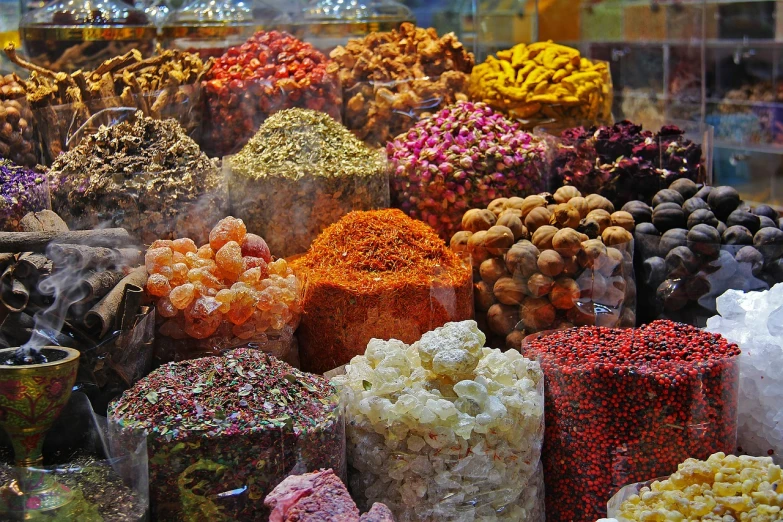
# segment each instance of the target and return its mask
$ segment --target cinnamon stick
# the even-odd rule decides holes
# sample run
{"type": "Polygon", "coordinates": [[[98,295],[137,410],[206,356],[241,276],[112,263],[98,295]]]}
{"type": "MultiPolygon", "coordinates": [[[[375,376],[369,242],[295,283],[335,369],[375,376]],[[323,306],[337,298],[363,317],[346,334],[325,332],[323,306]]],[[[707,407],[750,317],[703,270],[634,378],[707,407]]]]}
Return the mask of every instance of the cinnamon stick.
{"type": "Polygon", "coordinates": [[[22,279],[45,276],[51,274],[53,266],[52,261],[48,259],[45,255],[36,253],[24,252],[19,258],[14,271],[14,275],[18,278],[22,279]]]}
{"type": "Polygon", "coordinates": [[[50,231],[34,232],[0,232],[0,252],[44,252],[49,243],[85,244],[93,246],[115,246],[123,243],[128,244],[131,240],[129,233],[123,228],[110,228],[108,229],[61,232],[50,231]]]}
{"type": "Polygon", "coordinates": [[[86,314],[84,322],[87,327],[91,328],[96,327],[100,327],[100,338],[104,337],[108,331],[114,324],[125,294],[125,288],[130,285],[134,286],[140,289],[145,286],[147,277],[146,269],[142,266],[135,269],[124,278],[86,314]]]}
{"type": "Polygon", "coordinates": [[[144,293],[141,287],[134,285],[126,285],[123,297],[116,320],[116,327],[121,330],[128,330],[133,327],[139,311],[144,293]]]}
{"type": "Polygon", "coordinates": [[[8,266],[0,278],[0,302],[10,311],[15,312],[19,312],[25,309],[30,299],[30,292],[20,280],[16,278],[13,266],[8,266]]]}
{"type": "MultiPolygon", "coordinates": [[[[16,312],[8,315],[0,325],[0,333],[16,342],[19,346],[25,343],[30,339],[35,328],[35,320],[33,316],[24,312],[16,312]]],[[[60,332],[54,334],[53,342],[60,346],[71,346],[75,343],[72,338],[60,332]]]]}
{"type": "Polygon", "coordinates": [[[8,266],[16,261],[16,255],[13,253],[0,253],[0,271],[4,271],[8,266]]]}
{"type": "Polygon", "coordinates": [[[123,278],[123,273],[119,271],[111,270],[107,271],[100,271],[91,273],[81,284],[85,297],[79,301],[85,303],[101,298],[110,292],[123,278]]]}
{"type": "Polygon", "coordinates": [[[134,266],[138,264],[140,260],[140,250],[132,248],[114,249],[102,247],[92,247],[87,245],[73,244],[52,244],[49,248],[49,253],[57,262],[66,266],[76,266],[84,268],[89,268],[111,266],[134,266]]]}

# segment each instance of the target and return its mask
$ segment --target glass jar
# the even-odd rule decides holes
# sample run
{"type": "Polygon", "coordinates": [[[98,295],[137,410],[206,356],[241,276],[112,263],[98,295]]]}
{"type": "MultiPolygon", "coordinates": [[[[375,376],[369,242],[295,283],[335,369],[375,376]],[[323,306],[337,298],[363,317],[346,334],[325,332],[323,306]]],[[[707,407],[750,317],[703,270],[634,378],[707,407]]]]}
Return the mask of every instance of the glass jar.
{"type": "Polygon", "coordinates": [[[73,72],[80,69],[88,71],[96,69],[106,60],[136,49],[145,57],[151,55],[155,46],[156,29],[144,12],[117,0],[53,0],[41,8],[27,13],[20,22],[20,37],[26,55],[33,63],[57,72],[73,72]]]}
{"type": "Polygon", "coordinates": [[[394,0],[313,0],[305,6],[300,17],[292,23],[292,30],[297,37],[310,43],[322,52],[328,53],[336,47],[347,43],[349,39],[362,37],[372,32],[383,32],[398,28],[404,22],[415,22],[415,18],[411,10],[401,3],[394,0]]]}
{"type": "Polygon", "coordinates": [[[165,48],[182,50],[197,53],[204,59],[223,55],[229,47],[240,45],[256,31],[254,20],[252,2],[236,1],[219,2],[215,0],[194,0],[178,10],[174,11],[168,16],[161,29],[162,44],[165,48]]]}

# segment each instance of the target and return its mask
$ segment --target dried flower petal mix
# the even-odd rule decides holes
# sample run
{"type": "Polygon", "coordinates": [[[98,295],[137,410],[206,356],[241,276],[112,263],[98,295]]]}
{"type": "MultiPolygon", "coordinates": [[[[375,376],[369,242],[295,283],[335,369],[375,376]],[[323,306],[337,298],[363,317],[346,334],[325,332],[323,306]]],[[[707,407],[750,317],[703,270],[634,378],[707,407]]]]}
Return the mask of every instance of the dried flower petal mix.
{"type": "Polygon", "coordinates": [[[403,210],[407,214],[430,225],[447,241],[457,230],[463,214],[470,208],[484,208],[494,199],[505,194],[523,196],[544,190],[546,146],[544,142],[521,130],[518,123],[512,122],[483,103],[459,102],[422,121],[406,133],[400,135],[387,145],[387,152],[392,163],[391,192],[392,205],[403,210]]]}
{"type": "Polygon", "coordinates": [[[27,168],[16,165],[10,161],[0,158],[0,230],[7,231],[16,231],[20,221],[25,214],[49,208],[49,193],[45,174],[39,173],[27,168]]]}

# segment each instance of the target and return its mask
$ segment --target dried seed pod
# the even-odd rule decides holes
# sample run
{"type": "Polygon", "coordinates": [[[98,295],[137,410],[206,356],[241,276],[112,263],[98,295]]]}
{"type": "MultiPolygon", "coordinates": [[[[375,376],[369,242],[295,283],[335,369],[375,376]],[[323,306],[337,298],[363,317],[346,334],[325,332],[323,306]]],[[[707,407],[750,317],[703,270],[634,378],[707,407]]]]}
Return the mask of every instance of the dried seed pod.
{"type": "Polygon", "coordinates": [[[525,299],[520,308],[520,319],[525,328],[532,332],[541,331],[551,326],[555,319],[556,315],[556,310],[547,298],[539,298],[529,297],[525,299]]]}
{"type": "Polygon", "coordinates": [[[471,256],[471,262],[474,267],[479,267],[484,261],[490,257],[490,255],[485,244],[487,232],[483,230],[472,234],[467,243],[468,251],[471,256]]]}
{"type": "Polygon", "coordinates": [[[577,256],[574,256],[569,258],[565,258],[564,261],[563,275],[574,276],[582,269],[578,261],[577,256]]]}
{"type": "MultiPolygon", "coordinates": [[[[497,226],[507,227],[512,233],[515,241],[529,237],[528,236],[528,231],[518,216],[512,213],[507,210],[502,213],[498,219],[497,226]]],[[[511,209],[517,212],[519,210],[511,209]]]]}
{"type": "Polygon", "coordinates": [[[490,258],[481,263],[479,270],[480,275],[483,281],[490,285],[494,285],[500,278],[506,277],[510,277],[510,275],[503,260],[496,258],[490,258]]]}
{"type": "Polygon", "coordinates": [[[622,211],[617,211],[611,214],[611,223],[613,226],[617,226],[621,227],[630,232],[633,232],[635,227],[635,222],[633,216],[628,212],[620,210],[622,211]]]}
{"type": "Polygon", "coordinates": [[[580,288],[574,279],[567,277],[561,277],[556,280],[549,293],[549,300],[555,308],[562,310],[567,310],[574,307],[579,299],[581,292],[580,288]]]}
{"type": "Polygon", "coordinates": [[[538,228],[547,225],[549,225],[553,214],[545,207],[536,207],[529,212],[525,218],[524,224],[531,233],[535,233],[538,228]]]}
{"type": "Polygon", "coordinates": [[[565,257],[571,257],[577,254],[581,249],[582,240],[579,233],[571,228],[565,228],[558,231],[554,236],[552,242],[553,248],[560,254],[565,257]]]}
{"type": "Polygon", "coordinates": [[[533,233],[532,240],[533,244],[541,251],[546,250],[553,249],[552,241],[555,235],[559,230],[555,227],[550,225],[546,225],[539,228],[533,233]]]}
{"type": "Polygon", "coordinates": [[[544,250],[538,258],[537,265],[542,274],[552,277],[558,276],[563,270],[565,266],[565,262],[562,256],[556,250],[544,250]]]}
{"type": "Polygon", "coordinates": [[[633,236],[629,231],[619,226],[610,226],[603,231],[602,235],[602,239],[605,245],[609,246],[616,245],[620,245],[631,242],[633,236]]]}
{"type": "Polygon", "coordinates": [[[515,240],[513,232],[508,227],[496,225],[487,230],[484,244],[488,252],[493,255],[502,255],[513,245],[515,240]]]}
{"type": "Polygon", "coordinates": [[[474,300],[476,307],[479,311],[487,311],[493,305],[497,303],[494,293],[492,288],[494,284],[490,284],[485,281],[480,281],[474,285],[474,300]]]}
{"type": "Polygon", "coordinates": [[[495,225],[496,221],[496,217],[494,213],[486,209],[471,209],[464,214],[462,220],[462,229],[475,233],[481,231],[485,231],[495,225]]]}
{"type": "Polygon", "coordinates": [[[569,200],[567,203],[576,209],[579,213],[581,219],[585,218],[590,211],[589,207],[585,198],[578,196],[580,197],[575,197],[569,200]]]}
{"type": "Polygon", "coordinates": [[[508,305],[519,305],[525,298],[527,289],[525,280],[513,277],[504,277],[497,280],[493,287],[493,292],[496,298],[500,303],[508,305]]]}
{"type": "Polygon", "coordinates": [[[579,226],[580,220],[580,215],[578,210],[570,205],[563,203],[565,204],[560,204],[555,207],[552,217],[550,219],[550,224],[562,228],[566,227],[575,228],[579,226]]]}
{"type": "Polygon", "coordinates": [[[612,226],[611,218],[611,214],[607,211],[602,209],[597,209],[589,212],[585,219],[588,221],[592,220],[596,221],[599,225],[600,233],[602,233],[607,227],[612,226]]]}
{"type": "Polygon", "coordinates": [[[488,309],[487,316],[487,323],[491,331],[499,335],[506,335],[514,330],[519,321],[519,308],[516,306],[511,306],[498,303],[493,305],[488,309]]]}
{"type": "Polygon", "coordinates": [[[450,247],[453,251],[461,253],[468,252],[468,242],[470,238],[473,234],[469,231],[459,231],[452,236],[450,243],[450,247]]]}
{"type": "Polygon", "coordinates": [[[576,255],[580,265],[585,268],[593,268],[599,257],[606,255],[606,248],[601,239],[592,239],[582,243],[581,251],[576,255]]]}
{"type": "Polygon", "coordinates": [[[518,206],[514,206],[513,208],[518,208],[522,213],[522,219],[524,220],[531,211],[536,208],[543,207],[545,208],[547,206],[547,202],[545,198],[541,196],[537,195],[532,195],[525,198],[518,206]]]}
{"type": "Polygon", "coordinates": [[[583,195],[575,187],[571,186],[567,185],[561,187],[557,189],[553,196],[555,201],[558,203],[567,203],[571,199],[576,197],[580,197],[583,195]]]}
{"type": "Polygon", "coordinates": [[[497,198],[489,203],[487,209],[494,213],[497,216],[499,216],[501,212],[505,209],[508,202],[508,198],[497,198]]]}
{"type": "Polygon", "coordinates": [[[513,276],[518,277],[527,278],[538,270],[537,263],[537,259],[540,252],[531,242],[519,242],[513,246],[506,254],[505,259],[506,268],[513,276]]]}
{"type": "Polygon", "coordinates": [[[604,210],[610,214],[615,211],[614,206],[608,199],[600,195],[596,194],[591,194],[585,197],[588,207],[591,211],[599,209],[604,210]]]}
{"type": "MultiPolygon", "coordinates": [[[[521,221],[522,219],[522,214],[521,210],[514,208],[508,208],[504,210],[503,210],[498,217],[498,222],[502,216],[511,215],[518,217],[521,221]]],[[[501,223],[497,223],[495,224],[499,224],[501,223]]]]}
{"type": "Polygon", "coordinates": [[[528,294],[534,297],[543,297],[549,293],[555,281],[550,277],[541,273],[531,275],[527,282],[528,294]]]}

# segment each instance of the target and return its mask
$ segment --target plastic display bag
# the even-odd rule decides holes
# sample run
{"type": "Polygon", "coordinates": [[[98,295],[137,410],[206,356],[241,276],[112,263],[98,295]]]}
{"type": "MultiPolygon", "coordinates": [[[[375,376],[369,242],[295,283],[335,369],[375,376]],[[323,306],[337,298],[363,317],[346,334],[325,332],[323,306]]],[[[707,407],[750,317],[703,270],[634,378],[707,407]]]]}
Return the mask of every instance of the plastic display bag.
{"type": "Polygon", "coordinates": [[[654,482],[664,480],[669,477],[662,477],[660,478],[631,484],[624,486],[612,496],[607,505],[607,517],[614,518],[620,522],[626,519],[619,517],[620,509],[623,503],[634,495],[639,495],[642,488],[649,487],[654,482]]]}
{"type": "Polygon", "coordinates": [[[437,111],[460,100],[467,100],[467,75],[460,72],[447,72],[440,76],[381,82],[357,82],[343,91],[345,125],[367,144],[376,147],[383,147],[390,140],[409,129],[420,119],[431,116],[437,111]]]}
{"type": "Polygon", "coordinates": [[[353,357],[363,353],[371,339],[398,339],[404,342],[413,342],[427,332],[448,322],[467,320],[473,316],[473,303],[469,256],[462,256],[455,268],[426,274],[422,278],[405,281],[399,276],[379,272],[374,287],[364,286],[351,281],[335,280],[316,271],[309,271],[304,299],[304,311],[298,332],[300,355],[303,369],[316,373],[323,373],[349,361],[353,357]]]}
{"type": "Polygon", "coordinates": [[[190,237],[200,243],[205,240],[212,225],[226,215],[227,191],[217,163],[208,159],[176,123],[148,118],[133,107],[124,106],[102,111],[102,115],[112,115],[111,124],[91,135],[85,123],[72,137],[78,144],[56,160],[50,171],[52,206],[73,230],[109,226],[125,228],[148,245],[158,238],[190,237]],[[162,140],[171,143],[167,149],[158,151],[152,149],[162,140]],[[113,115],[124,115],[117,120],[113,115]]]}
{"type": "Polygon", "coordinates": [[[154,371],[109,407],[110,439],[120,442],[136,429],[147,428],[151,493],[152,515],[158,521],[205,520],[233,521],[266,520],[269,514],[263,503],[265,497],[285,476],[329,468],[345,480],[345,435],[344,414],[335,390],[324,378],[304,374],[258,350],[237,349],[218,357],[208,357],[166,365],[154,371]],[[239,390],[231,392],[229,382],[239,390]]]}
{"type": "MultiPolygon", "coordinates": [[[[316,237],[327,227],[353,210],[371,210],[389,207],[389,189],[388,166],[384,154],[379,152],[377,162],[367,162],[363,172],[358,173],[352,164],[350,168],[354,175],[341,171],[339,163],[334,165],[334,175],[304,172],[296,176],[252,172],[248,175],[232,170],[233,157],[224,158],[223,165],[228,186],[231,214],[245,222],[249,231],[261,235],[267,242],[272,252],[282,257],[287,257],[305,252],[316,237]]],[[[330,151],[307,150],[312,159],[320,154],[328,156],[330,151]]],[[[295,172],[292,164],[290,172],[295,172]]]]}
{"type": "Polygon", "coordinates": [[[671,121],[659,129],[645,129],[640,125],[625,121],[613,125],[596,127],[594,122],[575,122],[576,127],[570,128],[552,125],[543,125],[539,130],[555,134],[552,144],[552,157],[550,179],[550,186],[553,191],[563,185],[572,185],[585,194],[596,193],[608,198],[618,210],[628,201],[640,200],[649,204],[658,190],[667,188],[676,179],[686,177],[697,183],[710,183],[712,179],[712,164],[713,130],[711,126],[685,121],[671,121]]]}
{"type": "Polygon", "coordinates": [[[36,108],[33,113],[36,124],[36,131],[43,149],[42,153],[44,162],[49,166],[62,153],[75,148],[86,137],[94,133],[102,126],[112,126],[124,121],[132,120],[138,110],[146,116],[156,119],[175,119],[183,128],[186,134],[198,142],[200,137],[203,113],[202,100],[203,87],[197,84],[173,85],[167,89],[150,93],[126,94],[116,96],[95,98],[76,104],[53,105],[36,108]]]}
{"type": "MultiPolygon", "coordinates": [[[[44,466],[31,468],[15,468],[4,464],[0,466],[0,484],[8,489],[10,480],[25,480],[52,481],[69,489],[73,495],[72,500],[62,508],[48,511],[38,510],[41,500],[35,496],[26,497],[20,505],[23,509],[19,515],[37,520],[76,520],[88,522],[131,522],[148,520],[149,495],[146,438],[142,433],[128,434],[122,444],[108,445],[106,418],[95,414],[85,394],[74,392],[68,404],[49,432],[44,444],[44,466]]],[[[0,513],[3,520],[13,519],[9,513],[0,513]]]]}
{"type": "Polygon", "coordinates": [[[224,86],[214,86],[212,82],[207,82],[204,93],[206,106],[204,124],[200,144],[210,157],[223,157],[238,152],[255,133],[263,122],[271,115],[284,109],[301,108],[316,110],[327,114],[337,121],[342,121],[342,94],[340,85],[336,78],[330,75],[325,75],[320,84],[312,84],[305,88],[296,87],[291,91],[276,87],[271,80],[251,80],[232,82],[224,86]]]}
{"type": "Polygon", "coordinates": [[[716,299],[728,289],[748,291],[769,289],[768,281],[783,282],[783,271],[776,270],[774,254],[782,249],[773,245],[759,249],[751,245],[723,245],[716,243],[696,243],[687,239],[687,230],[676,229],[659,236],[635,232],[637,264],[641,265],[639,285],[640,320],[645,322],[658,318],[666,318],[703,327],[708,319],[717,312],[716,299]]]}
{"type": "Polygon", "coordinates": [[[634,325],[636,314],[636,290],[633,267],[633,242],[606,246],[597,238],[573,256],[563,256],[552,248],[540,250],[528,241],[521,241],[510,249],[476,247],[472,253],[475,310],[478,323],[489,339],[489,346],[519,349],[525,336],[539,331],[590,325],[613,327],[634,325]]]}
{"type": "MultiPolygon", "coordinates": [[[[546,380],[546,432],[542,459],[546,484],[547,519],[551,521],[593,521],[605,515],[606,504],[612,494],[626,484],[676,471],[679,463],[690,457],[705,458],[717,451],[732,452],[736,449],[739,357],[715,356],[707,360],[695,358],[688,362],[663,359],[641,363],[630,363],[623,359],[637,353],[632,343],[639,329],[627,329],[630,339],[618,340],[585,361],[570,360],[553,354],[557,345],[547,345],[549,332],[542,332],[525,338],[521,353],[540,361],[546,380]],[[613,359],[612,353],[622,354],[613,359]]],[[[673,342],[669,347],[661,343],[660,350],[677,351],[679,346],[673,342]]]]}
{"type": "Polygon", "coordinates": [[[504,352],[482,348],[485,338],[472,320],[446,325],[426,334],[409,346],[397,340],[370,342],[364,356],[355,357],[345,369],[346,374],[333,379],[345,396],[350,486],[360,510],[381,501],[390,508],[398,521],[543,521],[543,484],[539,462],[543,437],[543,376],[537,363],[523,357],[515,350],[504,352]]]}

